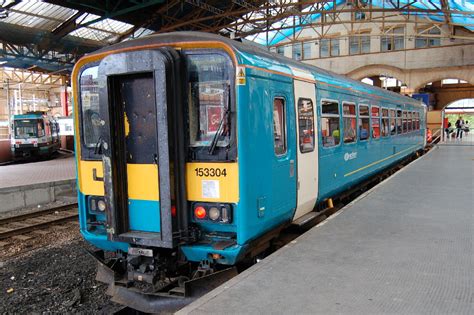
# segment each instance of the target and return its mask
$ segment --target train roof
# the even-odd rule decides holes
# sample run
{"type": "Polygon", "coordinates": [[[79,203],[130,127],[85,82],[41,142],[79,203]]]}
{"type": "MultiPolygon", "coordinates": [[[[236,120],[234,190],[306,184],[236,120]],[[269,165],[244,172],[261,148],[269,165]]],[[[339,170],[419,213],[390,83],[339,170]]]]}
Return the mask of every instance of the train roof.
{"type": "Polygon", "coordinates": [[[38,119],[43,117],[44,115],[45,114],[35,113],[28,113],[26,114],[21,114],[13,115],[13,119],[38,119]]]}
{"type": "Polygon", "coordinates": [[[12,115],[12,119],[16,120],[17,119],[40,119],[47,118],[50,120],[54,120],[54,117],[50,115],[46,112],[38,111],[34,112],[28,112],[24,114],[18,114],[12,115]]]}
{"type": "Polygon", "coordinates": [[[356,91],[390,99],[394,102],[421,106],[422,102],[399,94],[366,84],[343,75],[337,74],[330,71],[285,57],[275,53],[270,52],[256,45],[252,44],[243,43],[237,40],[233,40],[219,35],[201,32],[172,32],[168,33],[151,35],[136,39],[123,42],[100,49],[92,54],[101,53],[114,50],[118,50],[134,46],[141,46],[150,45],[158,43],[195,42],[216,41],[221,42],[231,47],[236,53],[239,63],[256,66],[263,68],[275,68],[279,71],[291,75],[294,68],[303,70],[311,73],[317,81],[328,83],[356,91]]]}

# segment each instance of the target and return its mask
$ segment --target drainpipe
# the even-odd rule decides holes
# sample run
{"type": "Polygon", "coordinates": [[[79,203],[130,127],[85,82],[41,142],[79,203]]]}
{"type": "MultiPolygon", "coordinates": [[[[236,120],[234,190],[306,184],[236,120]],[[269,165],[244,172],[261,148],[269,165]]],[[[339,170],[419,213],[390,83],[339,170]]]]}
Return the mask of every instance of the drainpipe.
{"type": "Polygon", "coordinates": [[[8,121],[8,125],[9,135],[11,135],[13,131],[12,129],[11,131],[11,108],[10,101],[9,84],[9,79],[6,79],[5,85],[6,91],[6,97],[7,103],[6,101],[7,107],[8,121]]]}
{"type": "Polygon", "coordinates": [[[22,83],[20,83],[18,84],[19,88],[19,100],[20,110],[20,114],[23,114],[23,108],[22,97],[22,93],[21,89],[22,83]]]}

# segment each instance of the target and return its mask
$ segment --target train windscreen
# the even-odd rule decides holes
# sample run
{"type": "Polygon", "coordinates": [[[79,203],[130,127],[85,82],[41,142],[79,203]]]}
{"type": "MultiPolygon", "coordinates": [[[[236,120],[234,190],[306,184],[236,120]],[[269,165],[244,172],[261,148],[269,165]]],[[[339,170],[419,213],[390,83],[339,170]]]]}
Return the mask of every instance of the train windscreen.
{"type": "Polygon", "coordinates": [[[220,148],[228,147],[231,138],[230,117],[230,69],[228,57],[221,54],[213,53],[203,53],[201,54],[188,54],[186,59],[188,79],[188,92],[189,134],[190,148],[195,152],[206,152],[206,155],[211,155],[220,148]]]}
{"type": "Polygon", "coordinates": [[[15,120],[14,123],[15,134],[15,138],[35,138],[44,136],[44,122],[39,119],[22,119],[20,120],[15,120]]]}

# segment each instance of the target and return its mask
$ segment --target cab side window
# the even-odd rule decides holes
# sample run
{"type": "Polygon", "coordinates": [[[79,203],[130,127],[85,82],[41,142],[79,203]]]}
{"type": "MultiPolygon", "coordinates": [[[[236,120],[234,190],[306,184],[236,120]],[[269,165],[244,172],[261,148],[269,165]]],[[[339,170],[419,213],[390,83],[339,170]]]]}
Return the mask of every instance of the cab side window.
{"type": "Polygon", "coordinates": [[[274,144],[274,150],[276,155],[282,155],[286,153],[287,146],[286,139],[286,121],[285,100],[282,98],[274,98],[273,117],[273,122],[274,144]]]}
{"type": "Polygon", "coordinates": [[[339,116],[339,103],[336,101],[322,100],[321,105],[321,120],[322,142],[324,147],[330,147],[338,145],[340,143],[339,116]]]}
{"type": "Polygon", "coordinates": [[[299,98],[298,103],[298,117],[299,139],[300,153],[312,152],[314,149],[314,114],[313,103],[311,99],[299,98]]]}
{"type": "Polygon", "coordinates": [[[362,140],[366,140],[369,138],[370,134],[370,123],[369,110],[369,106],[367,105],[359,105],[359,134],[359,139],[362,140]]]}

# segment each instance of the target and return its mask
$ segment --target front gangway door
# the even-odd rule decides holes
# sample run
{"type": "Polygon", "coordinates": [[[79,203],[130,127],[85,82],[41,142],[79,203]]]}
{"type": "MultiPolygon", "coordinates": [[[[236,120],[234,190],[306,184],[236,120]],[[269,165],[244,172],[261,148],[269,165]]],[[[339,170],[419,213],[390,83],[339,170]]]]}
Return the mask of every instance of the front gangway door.
{"type": "Polygon", "coordinates": [[[185,160],[184,156],[183,99],[181,88],[182,67],[179,54],[171,48],[164,48],[157,50],[151,50],[113,54],[103,59],[99,66],[99,87],[101,114],[104,118],[104,130],[100,145],[103,152],[105,199],[108,207],[107,230],[109,239],[135,244],[170,248],[176,245],[180,236],[187,229],[184,177],[185,160]]]}

